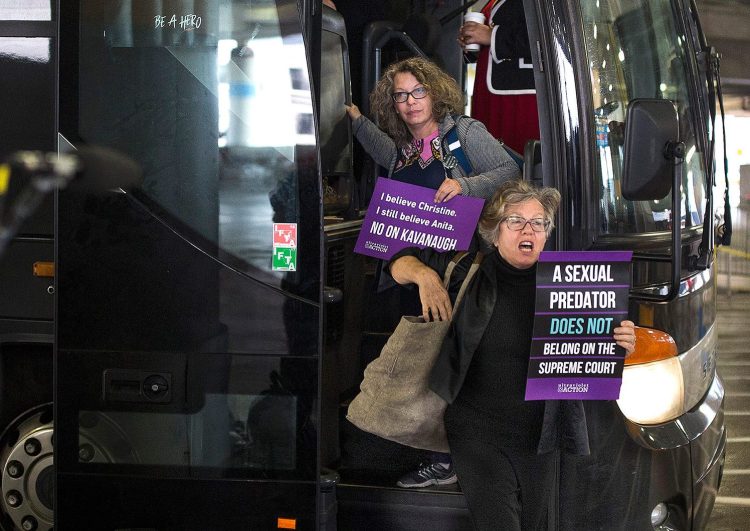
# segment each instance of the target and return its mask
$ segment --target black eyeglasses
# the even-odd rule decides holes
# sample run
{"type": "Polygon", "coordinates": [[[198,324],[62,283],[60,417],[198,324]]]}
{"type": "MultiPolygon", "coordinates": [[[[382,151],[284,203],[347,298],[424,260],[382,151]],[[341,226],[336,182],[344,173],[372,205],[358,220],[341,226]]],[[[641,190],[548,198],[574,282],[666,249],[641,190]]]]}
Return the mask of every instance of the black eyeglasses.
{"type": "Polygon", "coordinates": [[[418,87],[410,92],[396,92],[391,95],[395,103],[403,103],[407,101],[410,95],[415,99],[420,99],[424,98],[427,94],[427,89],[424,87],[418,87]]]}
{"type": "Polygon", "coordinates": [[[551,223],[549,221],[542,218],[535,218],[528,220],[519,216],[509,216],[502,219],[501,221],[505,221],[507,228],[513,231],[520,231],[524,229],[527,224],[529,224],[534,232],[545,232],[551,223]]]}

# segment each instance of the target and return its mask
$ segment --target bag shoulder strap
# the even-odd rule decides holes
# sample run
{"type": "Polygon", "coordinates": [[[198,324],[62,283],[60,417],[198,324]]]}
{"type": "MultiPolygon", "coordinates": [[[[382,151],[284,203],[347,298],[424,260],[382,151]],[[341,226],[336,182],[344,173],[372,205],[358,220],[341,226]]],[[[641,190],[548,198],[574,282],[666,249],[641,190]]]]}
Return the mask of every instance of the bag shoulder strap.
{"type": "Polygon", "coordinates": [[[473,168],[462,147],[462,141],[459,137],[458,132],[458,122],[461,118],[461,115],[452,115],[455,125],[447,133],[445,137],[448,149],[461,167],[466,175],[471,175],[473,172],[473,168]]]}
{"type": "MultiPolygon", "coordinates": [[[[455,158],[466,174],[469,175],[473,172],[473,168],[463,149],[462,144],[465,138],[460,140],[458,130],[459,130],[458,123],[462,115],[452,115],[456,125],[449,130],[445,137],[450,152],[455,158]]],[[[521,170],[523,170],[524,162],[524,157],[504,143],[502,139],[499,139],[500,145],[521,170]]]]}
{"type": "MultiPolygon", "coordinates": [[[[469,284],[471,280],[478,270],[484,257],[483,252],[477,252],[477,253],[474,259],[465,278],[462,283],[456,298],[453,306],[454,310],[458,307],[469,284]]],[[[457,313],[454,311],[453,316],[457,313]]]]}
{"type": "Polygon", "coordinates": [[[447,290],[449,286],[450,278],[455,267],[467,253],[466,251],[461,251],[456,253],[449,263],[446,269],[444,276],[443,282],[444,286],[447,290]]]}
{"type": "Polygon", "coordinates": [[[524,158],[521,154],[514,150],[506,144],[504,142],[501,138],[499,141],[506,152],[519,168],[521,170],[523,170],[524,162],[524,158]]]}

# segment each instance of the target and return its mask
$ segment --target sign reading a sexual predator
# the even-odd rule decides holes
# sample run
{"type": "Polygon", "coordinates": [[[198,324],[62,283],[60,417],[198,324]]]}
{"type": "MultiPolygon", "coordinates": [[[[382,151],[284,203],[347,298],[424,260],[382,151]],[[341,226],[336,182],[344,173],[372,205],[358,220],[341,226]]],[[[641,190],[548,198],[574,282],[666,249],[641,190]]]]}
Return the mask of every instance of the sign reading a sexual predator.
{"type": "Polygon", "coordinates": [[[627,317],[632,251],[617,251],[603,252],[591,251],[587,252],[542,252],[538,263],[535,316],[525,400],[558,399],[609,400],[619,398],[625,352],[613,339],[613,330],[627,317]]]}
{"type": "Polygon", "coordinates": [[[483,207],[483,199],[465,196],[457,196],[444,203],[434,203],[435,190],[381,177],[377,180],[373,193],[354,251],[358,253],[381,259],[388,260],[398,251],[407,247],[433,248],[439,251],[467,250],[483,207]]]}

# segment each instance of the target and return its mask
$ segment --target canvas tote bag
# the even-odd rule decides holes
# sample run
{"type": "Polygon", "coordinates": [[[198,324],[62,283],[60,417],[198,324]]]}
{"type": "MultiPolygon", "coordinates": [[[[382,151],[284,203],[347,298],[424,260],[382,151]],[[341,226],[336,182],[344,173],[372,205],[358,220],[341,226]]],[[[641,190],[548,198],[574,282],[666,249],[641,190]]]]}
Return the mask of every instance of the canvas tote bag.
{"type": "MultiPolygon", "coordinates": [[[[428,383],[431,370],[439,353],[444,338],[450,327],[450,321],[437,321],[425,322],[421,316],[403,316],[378,357],[366,367],[359,393],[349,405],[347,419],[360,429],[398,443],[418,448],[442,452],[449,452],[443,419],[447,403],[429,388],[428,383]]],[[[461,286],[454,305],[456,309],[471,279],[481,263],[482,254],[478,253],[461,286]]],[[[447,290],[451,274],[455,266],[466,253],[458,253],[449,264],[444,275],[444,284],[447,290]]]]}

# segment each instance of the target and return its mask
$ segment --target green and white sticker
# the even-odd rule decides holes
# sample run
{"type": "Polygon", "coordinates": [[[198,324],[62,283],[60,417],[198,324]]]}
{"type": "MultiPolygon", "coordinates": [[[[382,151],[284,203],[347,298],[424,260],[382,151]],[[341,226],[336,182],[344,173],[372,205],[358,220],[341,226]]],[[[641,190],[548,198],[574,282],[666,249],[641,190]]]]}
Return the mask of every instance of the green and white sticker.
{"type": "Polygon", "coordinates": [[[297,252],[296,248],[286,247],[275,247],[273,252],[272,269],[276,271],[296,271],[297,259],[297,252]]]}
{"type": "Polygon", "coordinates": [[[297,271],[297,223],[275,223],[273,227],[273,247],[272,270],[277,271],[297,271]]]}

